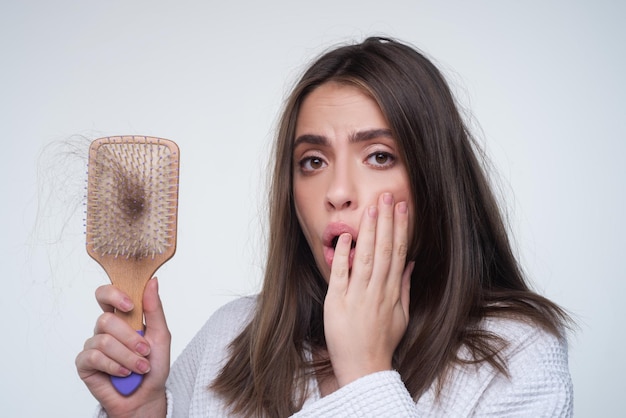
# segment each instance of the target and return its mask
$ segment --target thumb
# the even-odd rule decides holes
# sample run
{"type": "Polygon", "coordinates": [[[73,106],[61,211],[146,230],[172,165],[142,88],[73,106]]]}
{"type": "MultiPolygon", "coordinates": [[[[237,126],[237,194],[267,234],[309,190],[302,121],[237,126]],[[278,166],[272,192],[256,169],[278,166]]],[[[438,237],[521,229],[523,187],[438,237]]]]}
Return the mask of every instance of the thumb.
{"type": "Polygon", "coordinates": [[[158,292],[158,280],[154,278],[148,282],[144,291],[143,304],[144,314],[146,326],[145,331],[145,337],[150,345],[150,353],[148,357],[151,368],[150,372],[147,374],[144,386],[148,388],[155,388],[162,390],[169,374],[170,358],[170,351],[171,335],[168,329],[161,301],[158,292]]]}
{"type": "Polygon", "coordinates": [[[143,299],[143,306],[146,325],[146,334],[151,334],[151,337],[158,340],[164,338],[169,340],[169,333],[163,308],[158,292],[158,279],[155,277],[149,281],[145,289],[143,299]]]}

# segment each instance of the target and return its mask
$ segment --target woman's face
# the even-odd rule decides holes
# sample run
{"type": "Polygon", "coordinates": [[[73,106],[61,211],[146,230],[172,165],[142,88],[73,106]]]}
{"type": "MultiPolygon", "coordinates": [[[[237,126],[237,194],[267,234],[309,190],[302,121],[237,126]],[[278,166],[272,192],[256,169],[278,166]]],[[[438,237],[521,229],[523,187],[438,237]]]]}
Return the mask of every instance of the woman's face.
{"type": "Polygon", "coordinates": [[[358,239],[360,221],[366,208],[376,206],[382,193],[391,193],[395,202],[407,202],[410,216],[409,239],[410,243],[414,223],[412,199],[408,174],[388,124],[375,100],[355,86],[333,82],[328,82],[316,88],[304,99],[297,118],[293,156],[294,166],[293,187],[297,217],[318,266],[326,281],[329,280],[336,239],[340,234],[347,232],[352,235],[353,245],[358,239]]]}

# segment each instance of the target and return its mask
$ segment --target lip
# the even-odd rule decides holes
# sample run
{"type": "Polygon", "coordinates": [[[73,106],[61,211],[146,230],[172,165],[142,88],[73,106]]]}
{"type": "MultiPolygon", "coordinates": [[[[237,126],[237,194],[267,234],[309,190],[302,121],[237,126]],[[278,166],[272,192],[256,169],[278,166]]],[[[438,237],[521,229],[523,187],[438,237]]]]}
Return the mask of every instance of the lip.
{"type": "MultiPolygon", "coordinates": [[[[354,245],[357,239],[357,230],[342,222],[333,222],[328,225],[324,231],[322,236],[323,252],[324,258],[328,266],[331,268],[334,258],[335,249],[333,243],[334,239],[344,233],[350,233],[354,245]]],[[[349,260],[349,268],[353,267],[352,266],[355,250],[354,246],[350,249],[349,260]]]]}

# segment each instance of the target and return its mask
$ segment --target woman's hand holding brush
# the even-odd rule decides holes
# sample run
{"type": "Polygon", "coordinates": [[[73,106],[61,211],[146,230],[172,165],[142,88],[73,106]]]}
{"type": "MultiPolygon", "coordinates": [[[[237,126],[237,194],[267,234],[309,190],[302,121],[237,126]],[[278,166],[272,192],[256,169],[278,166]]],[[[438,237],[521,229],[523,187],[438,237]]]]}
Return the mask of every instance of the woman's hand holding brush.
{"type": "Polygon", "coordinates": [[[158,293],[158,281],[152,278],[147,284],[143,297],[143,308],[145,320],[145,337],[140,335],[118,316],[112,313],[116,310],[127,312],[133,309],[132,303],[129,297],[113,285],[105,285],[96,290],[96,299],[104,312],[97,320],[93,336],[86,341],[83,350],[76,358],[76,366],[79,375],[110,417],[141,415],[155,417],[166,416],[166,407],[165,383],[169,374],[170,364],[170,347],[171,337],[158,293]],[[113,387],[110,376],[126,376],[132,372],[143,375],[143,381],[137,390],[130,396],[123,396],[113,387]]]}

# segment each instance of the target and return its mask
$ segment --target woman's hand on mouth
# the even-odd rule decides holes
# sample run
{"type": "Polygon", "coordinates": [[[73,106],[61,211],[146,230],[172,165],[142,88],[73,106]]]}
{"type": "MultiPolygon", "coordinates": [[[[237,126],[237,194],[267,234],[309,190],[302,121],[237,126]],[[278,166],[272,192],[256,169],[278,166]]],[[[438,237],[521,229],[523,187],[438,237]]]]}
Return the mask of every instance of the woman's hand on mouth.
{"type": "Polygon", "coordinates": [[[350,234],[342,234],[338,240],[331,269],[328,292],[324,303],[324,321],[327,346],[335,377],[340,387],[368,374],[392,369],[392,356],[407,328],[409,317],[409,301],[410,279],[414,263],[406,263],[409,221],[407,202],[395,203],[391,193],[384,193],[379,197],[377,206],[366,207],[362,218],[351,268],[349,262],[352,238],[350,234]]]}

